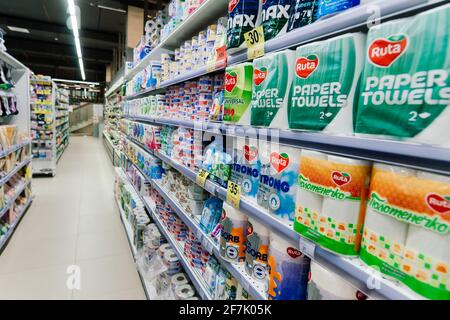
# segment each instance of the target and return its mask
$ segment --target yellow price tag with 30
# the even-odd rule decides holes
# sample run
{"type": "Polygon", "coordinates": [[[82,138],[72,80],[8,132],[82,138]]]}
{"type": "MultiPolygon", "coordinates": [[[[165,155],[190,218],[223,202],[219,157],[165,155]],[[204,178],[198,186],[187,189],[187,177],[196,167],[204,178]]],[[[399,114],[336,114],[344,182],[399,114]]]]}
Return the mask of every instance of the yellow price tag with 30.
{"type": "Polygon", "coordinates": [[[265,50],[264,46],[265,42],[263,28],[264,27],[260,26],[244,34],[248,49],[247,51],[248,59],[252,59],[263,56],[265,54],[265,50]]]}
{"type": "Polygon", "coordinates": [[[207,179],[210,173],[209,172],[202,169],[201,169],[198,174],[197,173],[196,180],[197,184],[201,186],[202,187],[204,187],[207,179]]]}

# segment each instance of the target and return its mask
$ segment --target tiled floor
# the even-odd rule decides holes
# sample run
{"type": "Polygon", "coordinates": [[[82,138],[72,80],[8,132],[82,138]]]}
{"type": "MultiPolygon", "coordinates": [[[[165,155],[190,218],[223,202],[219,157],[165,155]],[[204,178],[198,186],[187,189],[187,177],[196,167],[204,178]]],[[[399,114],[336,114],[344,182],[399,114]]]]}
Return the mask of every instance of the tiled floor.
{"type": "Polygon", "coordinates": [[[56,177],[52,178],[41,178],[33,179],[33,188],[36,198],[0,258],[0,299],[146,299],[144,294],[119,216],[113,193],[113,168],[101,140],[90,137],[71,137],[69,147],[58,164],[56,177]],[[80,290],[67,285],[78,273],[72,270],[80,270],[80,290]]]}

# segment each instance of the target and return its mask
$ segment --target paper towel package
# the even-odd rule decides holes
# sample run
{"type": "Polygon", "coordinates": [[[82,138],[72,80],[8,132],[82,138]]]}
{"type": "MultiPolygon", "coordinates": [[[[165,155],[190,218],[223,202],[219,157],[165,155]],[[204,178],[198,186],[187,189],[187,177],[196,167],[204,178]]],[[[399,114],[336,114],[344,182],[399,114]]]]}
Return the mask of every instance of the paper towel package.
{"type": "Polygon", "coordinates": [[[220,256],[231,262],[244,262],[245,258],[245,244],[246,238],[247,216],[241,212],[239,210],[224,202],[223,205],[220,240],[220,256]]]}
{"type": "Polygon", "coordinates": [[[373,169],[368,206],[370,215],[381,215],[391,218],[365,224],[361,249],[361,260],[370,266],[379,268],[382,273],[403,283],[419,294],[430,299],[450,299],[450,240],[450,178],[438,175],[421,172],[410,172],[402,170],[396,167],[377,165],[373,169]],[[398,228],[402,234],[401,239],[395,237],[392,225],[393,220],[395,225],[402,223],[407,226],[406,236],[403,228],[398,228]]]}
{"type": "Polygon", "coordinates": [[[227,38],[227,51],[232,52],[245,47],[245,41],[244,34],[259,26],[260,22],[262,2],[259,0],[229,0],[228,11],[227,38]]]}
{"type": "Polygon", "coordinates": [[[284,129],[288,129],[287,105],[289,96],[289,87],[292,81],[293,75],[292,65],[295,57],[295,51],[291,50],[287,50],[270,54],[260,58],[253,60],[253,89],[251,107],[251,126],[257,126],[284,129]]]}
{"type": "Polygon", "coordinates": [[[310,271],[310,278],[308,284],[308,300],[367,300],[367,296],[347,282],[338,275],[324,268],[312,260],[310,271]]]}
{"type": "Polygon", "coordinates": [[[353,33],[340,36],[327,40],[298,47],[296,51],[296,58],[294,63],[295,71],[294,79],[291,87],[288,111],[289,127],[292,129],[314,131],[318,131],[332,134],[353,135],[353,113],[358,101],[357,97],[358,81],[363,67],[364,55],[365,35],[361,33],[353,33]]]}
{"type": "Polygon", "coordinates": [[[371,162],[335,156],[329,156],[325,159],[316,153],[306,152],[300,158],[300,173],[298,183],[299,187],[298,192],[294,229],[302,235],[316,242],[324,248],[346,256],[357,256],[361,239],[361,231],[364,220],[366,208],[366,203],[371,171],[371,162]],[[322,206],[320,206],[320,198],[315,196],[323,197],[322,206]],[[305,193],[313,196],[306,196],[305,193]]]}
{"type": "Polygon", "coordinates": [[[446,5],[432,10],[421,13],[413,17],[384,23],[370,29],[367,40],[366,61],[361,83],[361,89],[355,130],[357,134],[373,135],[383,138],[399,139],[413,142],[450,147],[450,131],[447,126],[450,121],[450,63],[449,59],[450,15],[450,6],[446,5]]]}
{"type": "Polygon", "coordinates": [[[224,117],[224,122],[242,125],[250,125],[250,118],[251,110],[250,106],[252,98],[253,67],[252,63],[245,63],[226,68],[225,79],[224,117]]]}
{"type": "Polygon", "coordinates": [[[297,191],[297,182],[299,171],[299,162],[301,153],[301,149],[289,147],[260,140],[259,143],[259,151],[261,166],[259,185],[259,189],[257,197],[257,202],[259,207],[275,216],[277,218],[291,225],[293,223],[295,212],[295,203],[297,191]]]}
{"type": "Polygon", "coordinates": [[[264,40],[267,41],[274,38],[279,35],[285,34],[287,30],[288,24],[292,10],[291,11],[292,4],[292,0],[262,0],[261,19],[261,25],[263,26],[264,36],[264,40]]]}
{"type": "Polygon", "coordinates": [[[310,259],[304,255],[296,248],[277,234],[271,233],[270,236],[268,265],[269,274],[268,295],[268,300],[305,300],[307,297],[307,285],[310,266],[310,259]]]}
{"type": "Polygon", "coordinates": [[[310,24],[314,22],[317,18],[317,12],[318,8],[319,0],[292,0],[291,11],[290,17],[288,22],[287,33],[293,30],[310,24]]]}
{"type": "Polygon", "coordinates": [[[258,281],[267,281],[267,264],[270,232],[265,226],[253,219],[248,219],[245,255],[245,268],[248,274],[258,281]]]}

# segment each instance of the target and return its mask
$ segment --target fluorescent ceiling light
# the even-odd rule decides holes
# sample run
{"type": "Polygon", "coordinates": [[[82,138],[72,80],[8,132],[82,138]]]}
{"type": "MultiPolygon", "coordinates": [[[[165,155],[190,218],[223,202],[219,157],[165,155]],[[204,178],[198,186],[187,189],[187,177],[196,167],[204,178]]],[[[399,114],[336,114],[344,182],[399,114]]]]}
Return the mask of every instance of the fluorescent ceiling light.
{"type": "Polygon", "coordinates": [[[114,8],[106,6],[101,5],[97,5],[97,7],[103,9],[117,12],[126,13],[126,10],[121,9],[117,8],[114,8]]]}
{"type": "Polygon", "coordinates": [[[101,84],[98,82],[79,81],[75,80],[63,79],[53,78],[52,80],[56,82],[70,83],[79,84],[80,84],[92,85],[97,86],[101,84]]]}
{"type": "Polygon", "coordinates": [[[25,33],[29,34],[31,32],[28,29],[19,27],[11,26],[7,26],[8,29],[15,32],[25,33]]]}
{"type": "Polygon", "coordinates": [[[80,45],[79,33],[78,28],[79,30],[79,25],[77,20],[74,0],[67,0],[68,4],[68,8],[70,19],[72,30],[74,36],[74,40],[80,69],[81,75],[83,80],[85,80],[85,75],[84,66],[82,58],[81,43],[80,45]]]}

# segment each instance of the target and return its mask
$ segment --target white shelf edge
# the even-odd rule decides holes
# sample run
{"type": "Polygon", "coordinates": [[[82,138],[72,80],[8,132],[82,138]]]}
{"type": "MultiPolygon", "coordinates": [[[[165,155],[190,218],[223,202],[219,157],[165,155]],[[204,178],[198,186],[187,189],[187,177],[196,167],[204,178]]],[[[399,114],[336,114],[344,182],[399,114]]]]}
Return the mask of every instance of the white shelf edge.
{"type": "Polygon", "coordinates": [[[31,179],[29,179],[19,187],[19,190],[17,190],[12,198],[6,204],[1,210],[0,208],[0,218],[2,218],[11,207],[12,205],[20,195],[27,187],[31,185],[31,179]]]}
{"type": "Polygon", "coordinates": [[[34,197],[32,195],[30,198],[24,206],[22,210],[17,216],[15,221],[14,222],[10,227],[7,232],[0,240],[0,252],[4,250],[5,246],[5,245],[9,240],[11,236],[20,222],[28,208],[29,208],[32,202],[34,197]]]}
{"type": "Polygon", "coordinates": [[[31,162],[32,158],[28,157],[27,158],[17,165],[16,165],[14,169],[12,170],[6,175],[2,178],[0,180],[0,186],[5,184],[5,183],[9,181],[9,179],[15,175],[20,170],[31,162]]]}

